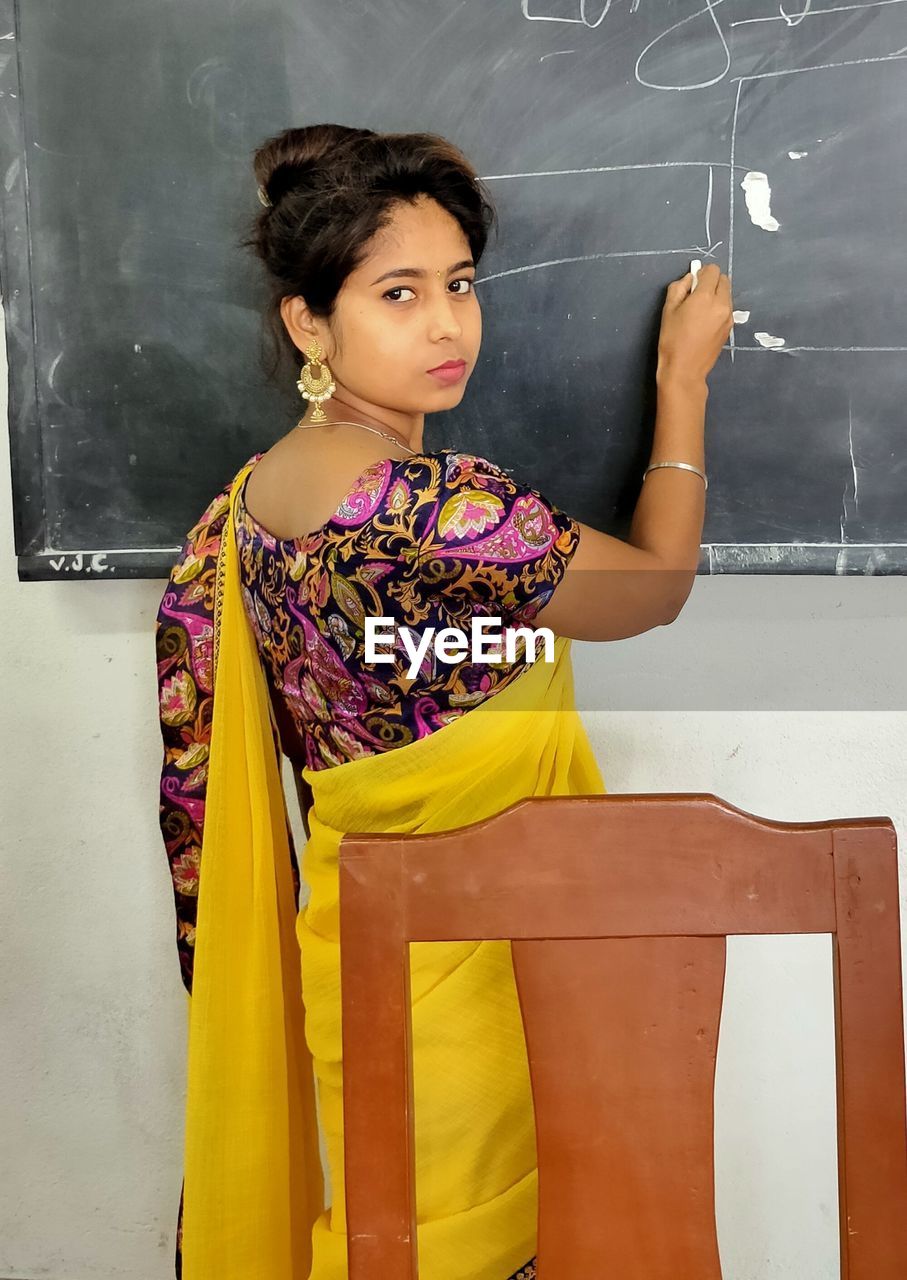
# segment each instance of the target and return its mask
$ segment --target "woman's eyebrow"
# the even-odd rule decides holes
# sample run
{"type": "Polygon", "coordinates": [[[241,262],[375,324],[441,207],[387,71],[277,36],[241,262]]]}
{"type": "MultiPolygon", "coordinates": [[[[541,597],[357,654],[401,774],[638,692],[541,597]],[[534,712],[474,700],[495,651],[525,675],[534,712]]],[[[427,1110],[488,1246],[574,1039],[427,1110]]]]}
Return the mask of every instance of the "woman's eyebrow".
{"type": "MultiPolygon", "coordinates": [[[[398,268],[385,273],[372,282],[372,286],[392,277],[405,277],[422,278],[430,274],[426,270],[414,268],[398,268]]],[[[448,274],[461,269],[475,266],[473,259],[467,259],[453,264],[448,270],[448,274]]]]}

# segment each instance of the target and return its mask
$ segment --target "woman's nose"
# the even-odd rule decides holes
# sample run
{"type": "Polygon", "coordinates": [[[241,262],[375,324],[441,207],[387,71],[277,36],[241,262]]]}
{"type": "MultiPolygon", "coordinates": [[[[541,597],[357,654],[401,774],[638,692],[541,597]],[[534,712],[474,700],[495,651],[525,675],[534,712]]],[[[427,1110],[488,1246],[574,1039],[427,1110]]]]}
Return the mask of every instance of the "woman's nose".
{"type": "Polygon", "coordinates": [[[445,335],[453,337],[459,337],[461,333],[461,325],[455,311],[456,299],[446,298],[438,303],[434,311],[432,319],[432,329],[436,335],[445,335]]]}

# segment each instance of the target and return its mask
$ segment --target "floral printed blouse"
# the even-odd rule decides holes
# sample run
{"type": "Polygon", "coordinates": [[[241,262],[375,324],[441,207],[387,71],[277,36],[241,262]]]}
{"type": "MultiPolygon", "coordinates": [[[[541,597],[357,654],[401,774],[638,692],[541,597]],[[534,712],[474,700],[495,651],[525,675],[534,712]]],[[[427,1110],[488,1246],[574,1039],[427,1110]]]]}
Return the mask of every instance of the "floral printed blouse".
{"type": "MultiPolygon", "coordinates": [[[[409,629],[414,646],[423,628],[457,626],[468,633],[472,616],[500,618],[502,631],[531,621],[553,594],[579,542],[578,522],[485,458],[449,449],[399,460],[383,459],[366,467],[328,521],[316,532],[292,539],[276,539],[247,512],[241,490],[236,506],[236,534],[243,599],[268,681],[282,750],[298,767],[327,768],[366,755],[403,746],[437,730],[503,689],[526,668],[525,645],[516,634],[515,659],[470,663],[468,656],[449,664],[435,658],[431,645],[414,677],[399,631],[409,629]],[[365,663],[365,617],[388,618],[388,634],[396,636],[392,663],[365,663]]],[[[212,708],[213,579],[220,539],[229,509],[229,484],[212,502],[187,535],[158,609],[156,628],[160,721],[164,750],[160,800],[161,823],[176,896],[179,947],[185,985],[189,991],[212,708]]]]}
{"type": "MultiPolygon", "coordinates": [[[[276,721],[275,749],[291,758],[296,776],[305,764],[314,771],[406,745],[438,730],[503,689],[526,669],[525,640],[516,633],[512,661],[501,648],[494,660],[436,659],[431,644],[415,674],[400,632],[410,631],[413,650],[424,628],[457,627],[469,636],[472,617],[499,618],[501,637],[520,624],[527,626],[552,595],[579,543],[579,526],[574,519],[484,457],[447,449],[369,464],[322,528],[297,538],[277,539],[248,513],[241,489],[236,504],[236,538],[243,600],[267,679],[276,721]],[[365,661],[365,619],[385,618],[387,663],[365,661]]],[[[155,626],[160,722],[164,750],[160,789],[160,821],[173,884],[182,980],[190,994],[213,697],[213,594],[217,553],[229,510],[229,483],[187,534],[160,603],[155,626]]],[[[299,902],[299,870],[292,835],[288,828],[295,890],[299,902]]],[[[536,1274],[529,1263],[519,1278],[536,1274]]]]}

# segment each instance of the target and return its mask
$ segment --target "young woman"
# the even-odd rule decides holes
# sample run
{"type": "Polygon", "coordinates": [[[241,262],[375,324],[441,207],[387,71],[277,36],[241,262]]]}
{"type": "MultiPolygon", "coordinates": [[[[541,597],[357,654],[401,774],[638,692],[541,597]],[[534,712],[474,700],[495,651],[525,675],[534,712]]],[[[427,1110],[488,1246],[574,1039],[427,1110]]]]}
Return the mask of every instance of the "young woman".
{"type": "MultiPolygon", "coordinates": [[[[259,148],[254,161],[262,208],[249,241],[270,278],[273,333],[298,364],[306,415],[268,451],[255,453],[191,528],[162,599],[156,628],[163,762],[160,814],[176,900],[178,946],[190,1010],[185,1177],[178,1218],[176,1272],[190,1280],[346,1280],[337,856],[346,831],[427,832],[476,822],[529,795],[605,793],[573,699],[569,641],[627,638],[676,619],[695,579],[703,520],[706,379],[733,326],[730,280],[712,264],[669,285],[661,321],[654,451],[626,543],[579,522],[483,456],[423,446],[424,417],[459,405],[479,356],[483,318],[473,282],[495,213],[470,164],[442,137],[321,125],[285,131],[259,148]],[[414,671],[404,636],[451,625],[465,631],[482,616],[554,632],[554,662],[534,661],[525,641],[493,661],[443,663],[428,650],[414,671]],[[278,789],[281,752],[293,765],[308,837],[302,876],[311,894],[301,911],[299,867],[278,789]],[[389,664],[365,659],[368,619],[387,618],[396,638],[389,664]],[[318,1134],[324,1138],[333,1201],[324,1208],[318,1134]]],[[[534,1274],[537,1167],[528,1069],[508,942],[414,944],[411,950],[418,1246],[424,1280],[529,1280],[534,1274]]]]}

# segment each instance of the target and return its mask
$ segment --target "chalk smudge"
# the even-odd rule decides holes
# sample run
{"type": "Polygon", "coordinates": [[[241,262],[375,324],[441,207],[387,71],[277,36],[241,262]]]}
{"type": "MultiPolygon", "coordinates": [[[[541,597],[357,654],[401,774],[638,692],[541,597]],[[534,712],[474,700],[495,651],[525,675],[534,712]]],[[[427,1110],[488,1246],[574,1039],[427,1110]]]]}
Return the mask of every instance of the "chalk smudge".
{"type": "Polygon", "coordinates": [[[749,171],[740,184],[745,194],[747,210],[754,225],[768,231],[777,231],[781,224],[772,216],[770,207],[771,191],[766,174],[758,171],[749,171]]]}

